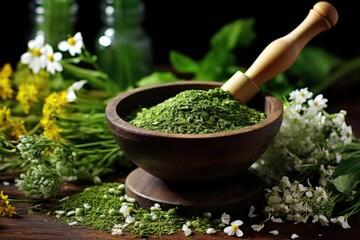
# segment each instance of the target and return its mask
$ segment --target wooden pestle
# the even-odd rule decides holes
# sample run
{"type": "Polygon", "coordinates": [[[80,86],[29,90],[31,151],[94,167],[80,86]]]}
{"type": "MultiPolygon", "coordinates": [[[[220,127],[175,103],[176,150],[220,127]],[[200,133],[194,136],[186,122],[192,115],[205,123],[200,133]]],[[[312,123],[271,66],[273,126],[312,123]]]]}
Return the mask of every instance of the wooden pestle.
{"type": "Polygon", "coordinates": [[[285,71],[294,63],[303,47],[314,37],[321,32],[331,28],[337,23],[338,17],[337,11],[329,2],[320,1],[314,5],[307,16],[300,25],[287,35],[272,42],[265,48],[255,61],[245,73],[238,71],[220,87],[224,90],[228,90],[233,96],[244,104],[248,103],[259,91],[259,85],[264,83],[281,73],[285,71]]]}

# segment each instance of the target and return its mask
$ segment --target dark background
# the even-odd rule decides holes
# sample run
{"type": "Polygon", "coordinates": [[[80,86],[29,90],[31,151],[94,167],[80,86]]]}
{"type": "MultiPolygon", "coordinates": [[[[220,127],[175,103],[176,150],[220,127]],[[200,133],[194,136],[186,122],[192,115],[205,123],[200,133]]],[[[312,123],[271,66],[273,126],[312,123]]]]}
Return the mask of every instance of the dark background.
{"type": "MultiPolygon", "coordinates": [[[[318,1],[302,0],[293,1],[283,0],[260,1],[256,0],[243,1],[237,0],[223,0],[219,1],[209,0],[205,1],[187,0],[144,0],[146,10],[143,25],[145,30],[152,40],[153,52],[153,60],[155,65],[167,65],[169,61],[168,55],[170,50],[176,50],[197,59],[202,57],[208,49],[209,38],[224,25],[238,18],[256,18],[255,29],[257,37],[251,47],[239,50],[237,57],[241,62],[251,63],[267,44],[293,30],[306,16],[311,8],[318,1]]],[[[359,35],[360,25],[360,1],[350,0],[331,0],[330,2],[337,8],[339,15],[339,20],[336,26],[330,30],[322,33],[314,38],[309,44],[323,47],[327,50],[343,58],[351,58],[360,54],[360,39],[359,35]]],[[[13,64],[19,60],[22,53],[26,51],[28,41],[33,30],[32,15],[28,0],[2,1],[0,52],[0,65],[9,62],[13,64]]],[[[86,46],[90,51],[94,51],[95,36],[99,33],[102,24],[100,17],[100,0],[78,0],[79,8],[76,25],[76,31],[82,32],[86,46]]]]}

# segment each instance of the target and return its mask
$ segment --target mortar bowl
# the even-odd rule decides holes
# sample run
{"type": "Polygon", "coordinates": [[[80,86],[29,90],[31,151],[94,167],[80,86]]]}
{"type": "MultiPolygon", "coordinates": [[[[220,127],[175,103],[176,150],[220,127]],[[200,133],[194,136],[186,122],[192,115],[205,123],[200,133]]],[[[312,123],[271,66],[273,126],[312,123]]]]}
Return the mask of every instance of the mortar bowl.
{"type": "Polygon", "coordinates": [[[266,118],[259,123],[236,130],[225,132],[206,134],[177,134],[148,130],[134,126],[123,119],[139,106],[146,107],[151,107],[183,91],[190,89],[196,89],[207,90],[222,86],[221,82],[203,81],[193,81],[180,81],[136,88],[118,95],[109,102],[105,110],[108,127],[114,138],[126,157],[146,172],[167,182],[184,183],[202,183],[227,179],[240,173],[247,169],[262,156],[276,135],[282,123],[283,109],[282,103],[272,95],[261,91],[246,105],[261,110],[266,114],[266,118]]]}

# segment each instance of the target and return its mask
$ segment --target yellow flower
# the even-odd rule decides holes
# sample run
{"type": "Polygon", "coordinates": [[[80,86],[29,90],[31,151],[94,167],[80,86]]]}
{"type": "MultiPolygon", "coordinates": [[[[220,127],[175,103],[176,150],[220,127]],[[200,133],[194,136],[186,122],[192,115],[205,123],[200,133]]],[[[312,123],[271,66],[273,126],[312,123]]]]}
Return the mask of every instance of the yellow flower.
{"type": "Polygon", "coordinates": [[[8,216],[11,217],[15,214],[17,214],[15,210],[16,210],[15,207],[11,206],[10,202],[8,198],[8,195],[4,195],[2,190],[0,193],[0,215],[4,216],[8,216]]]}
{"type": "Polygon", "coordinates": [[[16,97],[16,101],[17,100],[22,104],[23,110],[25,113],[29,113],[30,105],[39,101],[37,97],[38,93],[38,90],[35,84],[22,84],[24,83],[20,84],[18,93],[16,97]]]}
{"type": "Polygon", "coordinates": [[[5,215],[6,215],[10,217],[11,217],[15,214],[17,214],[15,207],[9,204],[8,204],[5,210],[5,215]]]}
{"type": "Polygon", "coordinates": [[[56,125],[55,121],[48,121],[48,124],[43,126],[44,130],[43,135],[51,139],[56,140],[63,140],[63,138],[61,136],[61,132],[64,130],[60,128],[60,127],[56,125]]]}
{"type": "Polygon", "coordinates": [[[67,91],[62,91],[60,92],[54,92],[49,95],[45,100],[42,110],[43,115],[41,120],[40,123],[44,130],[43,134],[49,138],[52,139],[62,139],[60,135],[62,131],[62,130],[56,123],[56,118],[57,116],[61,116],[65,114],[65,109],[68,104],[66,97],[67,91]]]}
{"type": "Polygon", "coordinates": [[[11,111],[8,107],[4,106],[0,109],[0,130],[2,131],[6,129],[10,126],[11,115],[11,111]]]}
{"type": "Polygon", "coordinates": [[[11,122],[11,128],[9,132],[9,136],[14,138],[17,139],[22,135],[26,133],[27,133],[27,131],[25,127],[24,121],[23,120],[19,120],[13,119],[11,122]]]}
{"type": "Polygon", "coordinates": [[[3,67],[3,68],[0,72],[0,78],[9,78],[12,74],[13,71],[11,65],[8,63],[6,63],[3,67]]]}
{"type": "Polygon", "coordinates": [[[0,109],[0,131],[5,133],[5,134],[11,138],[15,138],[16,139],[21,135],[26,133],[27,131],[25,127],[24,122],[23,120],[15,119],[14,119],[11,114],[11,110],[7,107],[5,106],[0,109]]]}
{"type": "Polygon", "coordinates": [[[10,64],[5,64],[3,68],[0,72],[0,98],[2,98],[4,100],[12,98],[13,91],[11,82],[10,81],[9,77],[10,77],[12,73],[12,69],[10,64]]]}

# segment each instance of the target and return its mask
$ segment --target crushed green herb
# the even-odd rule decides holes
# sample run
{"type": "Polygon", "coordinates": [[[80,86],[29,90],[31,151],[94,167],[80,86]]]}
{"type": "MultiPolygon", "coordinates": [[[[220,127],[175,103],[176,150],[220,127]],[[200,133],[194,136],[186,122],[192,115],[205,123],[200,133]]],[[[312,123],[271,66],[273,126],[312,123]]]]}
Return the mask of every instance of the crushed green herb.
{"type": "Polygon", "coordinates": [[[204,134],[222,132],[238,129],[258,123],[266,117],[264,113],[240,103],[240,101],[234,99],[230,92],[222,90],[221,88],[206,90],[186,90],[179,93],[175,96],[166,100],[163,102],[149,108],[141,108],[136,110],[124,119],[133,125],[146,129],[170,133],[185,134],[204,134]]]}
{"type": "Polygon", "coordinates": [[[65,220],[68,225],[80,225],[85,226],[91,229],[105,231],[120,235],[124,232],[128,232],[138,236],[161,235],[167,235],[174,234],[181,231],[184,224],[191,226],[192,230],[199,233],[205,233],[210,227],[216,232],[222,231],[224,225],[220,219],[215,219],[211,218],[211,214],[207,213],[200,217],[186,218],[177,214],[175,207],[168,210],[162,210],[159,204],[155,204],[150,210],[142,208],[136,203],[134,199],[128,197],[125,193],[125,185],[121,183],[104,183],[83,189],[84,191],[62,199],[49,206],[46,206],[46,212],[50,207],[50,212],[56,214],[57,218],[65,220]]]}

